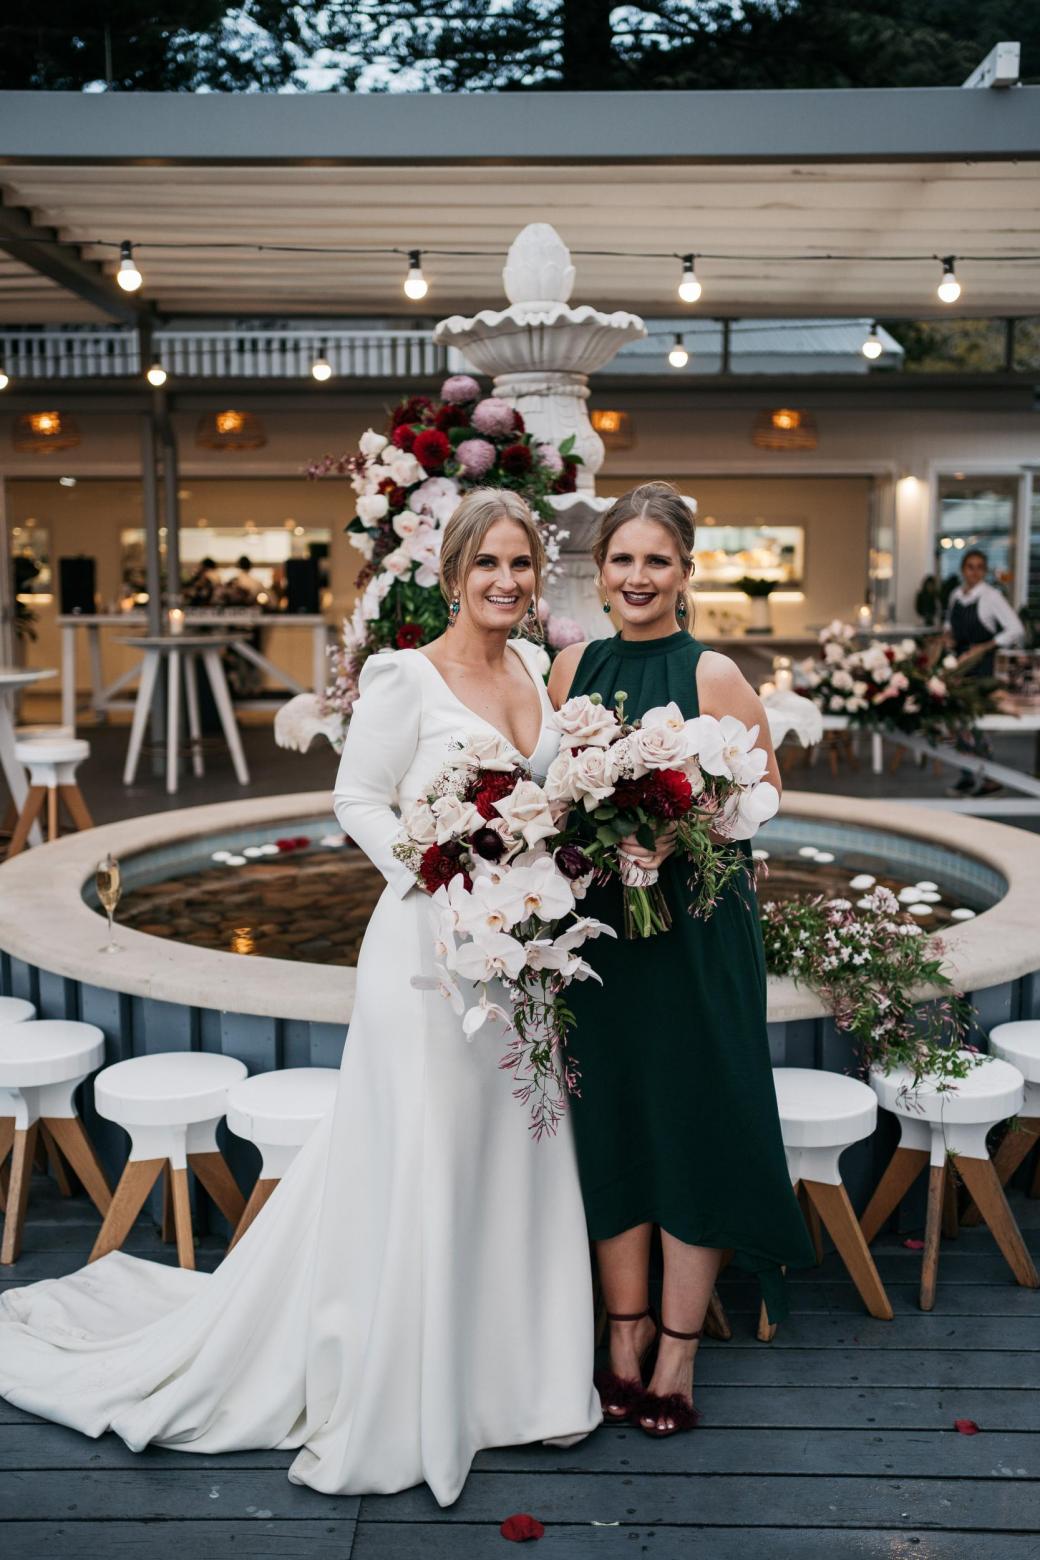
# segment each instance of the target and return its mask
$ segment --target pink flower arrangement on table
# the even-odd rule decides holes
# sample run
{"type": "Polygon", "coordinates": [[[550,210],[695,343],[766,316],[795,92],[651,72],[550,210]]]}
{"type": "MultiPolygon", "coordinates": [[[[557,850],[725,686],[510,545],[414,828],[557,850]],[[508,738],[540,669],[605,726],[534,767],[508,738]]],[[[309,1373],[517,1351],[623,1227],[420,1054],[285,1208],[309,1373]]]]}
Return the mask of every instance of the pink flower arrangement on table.
{"type": "Polygon", "coordinates": [[[567,534],[556,526],[549,495],[573,490],[578,462],[571,439],[559,448],[534,441],[520,416],[502,397],[483,397],[477,379],[463,373],[444,380],[439,397],[410,395],[393,411],[387,431],[365,430],[354,453],[337,458],[328,455],[307,468],[311,478],[347,477],[355,494],[355,516],[347,527],[350,541],[362,555],[363,566],[357,580],[359,596],[353,615],[344,622],[340,643],[331,653],[331,677],[321,702],[321,716],[340,715],[344,731],[358,693],[359,672],[369,654],[384,648],[415,648],[435,638],[446,626],[447,614],[437,581],[442,528],[465,492],[477,486],[506,487],[521,493],[541,520],[551,579],[559,572],[560,547],[567,534]]]}

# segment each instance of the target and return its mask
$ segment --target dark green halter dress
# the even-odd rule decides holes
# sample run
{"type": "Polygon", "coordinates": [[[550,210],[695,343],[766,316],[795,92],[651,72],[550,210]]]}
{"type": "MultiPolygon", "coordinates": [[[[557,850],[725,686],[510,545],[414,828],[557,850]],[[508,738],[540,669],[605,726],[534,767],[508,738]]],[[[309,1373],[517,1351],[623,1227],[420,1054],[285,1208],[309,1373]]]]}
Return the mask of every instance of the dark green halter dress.
{"type": "MultiPolygon", "coordinates": [[[[569,1048],[581,1067],[580,1095],[571,1102],[581,1182],[590,1236],[602,1240],[649,1221],[688,1244],[734,1250],[733,1263],[758,1275],[771,1320],[787,1314],[781,1268],[812,1265],[814,1252],[787,1171],[772,1078],[766,1024],[766,978],[763,945],[753,888],[739,879],[727,890],[707,921],[689,915],[685,864],[670,857],[659,876],[672,916],[671,929],[647,939],[623,939],[621,889],[616,880],[590,891],[580,909],[615,926],[619,938],[589,941],[581,951],[604,981],[571,984],[567,997],[577,1019],[569,1048]]],[[[607,706],[624,690],[627,719],[674,700],[688,719],[700,714],[695,672],[703,647],[683,631],[655,640],[634,643],[617,638],[589,643],[578,665],[570,695],[599,693],[607,706]]]]}

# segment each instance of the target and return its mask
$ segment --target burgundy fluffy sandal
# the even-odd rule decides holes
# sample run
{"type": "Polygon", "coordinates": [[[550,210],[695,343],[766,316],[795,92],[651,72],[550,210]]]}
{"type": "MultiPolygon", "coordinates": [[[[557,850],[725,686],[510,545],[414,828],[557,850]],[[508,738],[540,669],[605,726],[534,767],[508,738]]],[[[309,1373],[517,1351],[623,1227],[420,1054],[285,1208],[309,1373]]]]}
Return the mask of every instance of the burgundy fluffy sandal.
{"type": "MultiPolygon", "coordinates": [[[[630,1411],[629,1418],[648,1436],[660,1438],[694,1429],[701,1418],[692,1402],[683,1395],[678,1393],[661,1396],[647,1391],[630,1411]],[[669,1418],[672,1422],[672,1428],[660,1428],[657,1421],[669,1418]],[[655,1421],[650,1426],[644,1420],[655,1421]]],[[[678,1332],[666,1327],[661,1323],[660,1334],[687,1341],[699,1339],[702,1335],[701,1330],[691,1333],[678,1332]]]]}
{"type": "MultiPolygon", "coordinates": [[[[599,1394],[605,1423],[624,1424],[632,1418],[634,1409],[641,1403],[645,1395],[644,1376],[648,1362],[656,1347],[659,1337],[656,1332],[643,1352],[639,1360],[641,1375],[639,1380],[622,1378],[609,1370],[596,1371],[594,1375],[594,1385],[599,1394]]],[[[640,1313],[628,1314],[607,1314],[608,1321],[637,1321],[653,1313],[648,1309],[640,1313]]]]}

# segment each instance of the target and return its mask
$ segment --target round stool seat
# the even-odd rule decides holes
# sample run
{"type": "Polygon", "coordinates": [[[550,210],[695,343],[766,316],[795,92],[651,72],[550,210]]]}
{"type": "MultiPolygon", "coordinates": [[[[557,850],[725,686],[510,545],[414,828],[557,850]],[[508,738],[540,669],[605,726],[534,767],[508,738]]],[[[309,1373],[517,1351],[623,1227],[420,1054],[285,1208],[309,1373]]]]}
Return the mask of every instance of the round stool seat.
{"type": "Polygon", "coordinates": [[[123,1125],[164,1126],[208,1121],[224,1115],[228,1088],[248,1074],[244,1062],[215,1053],[189,1051],[151,1054],[130,1058],[104,1069],[95,1080],[94,1093],[98,1113],[123,1125]]]}
{"type": "Polygon", "coordinates": [[[17,739],[15,745],[15,755],[18,761],[26,766],[49,764],[77,763],[89,758],[90,746],[86,740],[69,737],[48,736],[17,739]]]}
{"type": "Polygon", "coordinates": [[[335,1099],[339,1078],[339,1069],[312,1067],[271,1071],[246,1078],[234,1085],[229,1092],[226,1113],[228,1126],[237,1135],[253,1143],[300,1147],[304,1143],[315,1125],[331,1109],[335,1099]]]}
{"type": "Polygon", "coordinates": [[[1029,1083],[1040,1083],[1040,1020],[1029,1020],[1004,1023],[996,1026],[989,1032],[989,1053],[1017,1067],[1029,1083]]]}
{"type": "Polygon", "coordinates": [[[24,1022],[35,1019],[36,1011],[34,1004],[25,999],[10,997],[0,997],[0,1027],[7,1024],[24,1022]]]}
{"type": "Polygon", "coordinates": [[[6,1024],[0,1030],[0,1088],[22,1089],[58,1083],[84,1076],[101,1065],[104,1059],[105,1041],[103,1031],[95,1025],[65,1020],[30,1020],[6,1024]]]}
{"type": "Polygon", "coordinates": [[[858,1080],[836,1073],[806,1068],[776,1068],[773,1073],[784,1144],[788,1147],[820,1147],[847,1146],[871,1134],[876,1126],[877,1099],[872,1089],[858,1080]]]}
{"type": "MultiPolygon", "coordinates": [[[[967,1076],[940,1091],[936,1075],[926,1075],[915,1088],[911,1069],[899,1066],[886,1073],[871,1068],[870,1083],[881,1105],[899,1116],[924,1123],[963,1124],[994,1123],[1016,1114],[1022,1105],[1024,1088],[1021,1071],[1004,1060],[990,1058],[972,1067],[967,1076]]],[[[972,1053],[961,1052],[969,1060],[972,1053]]]]}

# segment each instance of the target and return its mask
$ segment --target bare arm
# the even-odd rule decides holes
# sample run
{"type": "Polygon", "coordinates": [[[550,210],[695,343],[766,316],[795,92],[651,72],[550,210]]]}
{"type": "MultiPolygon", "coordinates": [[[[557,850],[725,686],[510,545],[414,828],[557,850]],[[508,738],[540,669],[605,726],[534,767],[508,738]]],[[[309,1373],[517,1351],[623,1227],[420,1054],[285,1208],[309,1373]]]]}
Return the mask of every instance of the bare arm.
{"type": "Polygon", "coordinates": [[[548,693],[554,708],[559,709],[569,696],[570,689],[579,663],[586,646],[585,642],[565,647],[556,657],[553,663],[548,682],[548,693]]]}

